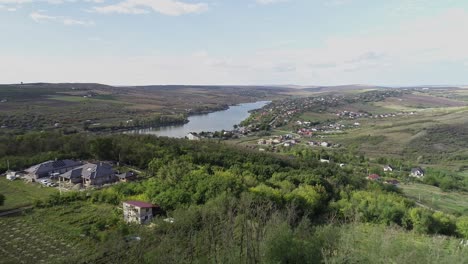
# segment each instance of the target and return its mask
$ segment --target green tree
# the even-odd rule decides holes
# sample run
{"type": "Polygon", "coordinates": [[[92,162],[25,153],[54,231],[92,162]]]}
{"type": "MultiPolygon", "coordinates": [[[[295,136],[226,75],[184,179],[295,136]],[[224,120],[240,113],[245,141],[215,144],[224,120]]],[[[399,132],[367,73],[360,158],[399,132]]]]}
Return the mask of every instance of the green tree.
{"type": "Polygon", "coordinates": [[[429,210],[421,208],[413,208],[409,210],[408,215],[409,218],[413,227],[413,230],[420,233],[429,233],[433,224],[433,220],[431,212],[429,210]]]}
{"type": "Polygon", "coordinates": [[[327,193],[324,187],[319,185],[315,186],[305,185],[301,185],[290,193],[286,195],[286,200],[290,201],[296,206],[301,209],[314,215],[327,198],[327,193]]]}
{"type": "Polygon", "coordinates": [[[435,212],[432,216],[434,223],[433,221],[432,232],[434,233],[448,235],[452,235],[456,232],[455,231],[456,228],[454,219],[450,216],[441,212],[435,212]]]}
{"type": "Polygon", "coordinates": [[[114,159],[113,152],[113,143],[112,138],[108,137],[109,138],[98,138],[92,141],[91,140],[91,144],[90,148],[93,155],[98,159],[106,160],[110,160],[114,159]]]}
{"type": "Polygon", "coordinates": [[[2,194],[0,194],[0,206],[2,206],[3,205],[5,200],[5,196],[2,194]]]}
{"type": "Polygon", "coordinates": [[[458,219],[456,223],[457,232],[463,237],[467,239],[468,239],[468,216],[464,216],[459,218],[458,219]]]}

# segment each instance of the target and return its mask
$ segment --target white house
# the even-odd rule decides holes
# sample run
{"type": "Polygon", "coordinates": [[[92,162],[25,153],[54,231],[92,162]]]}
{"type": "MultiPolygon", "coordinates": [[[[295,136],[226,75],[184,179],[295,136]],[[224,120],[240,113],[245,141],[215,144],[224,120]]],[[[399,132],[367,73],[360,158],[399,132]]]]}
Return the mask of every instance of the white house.
{"type": "Polygon", "coordinates": [[[418,167],[417,168],[413,168],[411,171],[411,172],[410,176],[418,178],[423,178],[424,176],[424,170],[422,168],[418,167]]]}
{"type": "Polygon", "coordinates": [[[393,171],[393,167],[390,165],[385,165],[383,168],[384,172],[392,172],[393,171]]]}
{"type": "Polygon", "coordinates": [[[193,133],[188,133],[187,136],[188,139],[191,140],[200,140],[200,138],[196,135],[193,133]]]}

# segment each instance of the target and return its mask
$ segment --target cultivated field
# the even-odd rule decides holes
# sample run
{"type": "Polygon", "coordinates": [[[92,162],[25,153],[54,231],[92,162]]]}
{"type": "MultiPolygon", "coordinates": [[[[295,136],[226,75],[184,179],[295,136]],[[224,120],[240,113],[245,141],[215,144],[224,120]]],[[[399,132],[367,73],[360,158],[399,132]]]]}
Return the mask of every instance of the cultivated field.
{"type": "Polygon", "coordinates": [[[20,214],[6,217],[0,217],[0,263],[98,263],[97,256],[101,256],[101,250],[107,250],[114,245],[124,244],[123,237],[116,229],[122,218],[121,211],[116,211],[116,206],[105,204],[98,204],[75,202],[64,206],[56,206],[52,208],[40,208],[30,209],[20,214]],[[108,239],[107,236],[115,232],[118,236],[119,240],[108,239]],[[102,243],[105,239],[109,243],[102,243]]]}
{"type": "MultiPolygon", "coordinates": [[[[445,167],[460,170],[460,160],[466,160],[467,149],[466,140],[468,137],[468,108],[464,106],[461,107],[443,107],[419,109],[411,108],[412,109],[404,108],[404,112],[410,110],[415,114],[409,115],[376,119],[359,119],[361,126],[347,131],[345,133],[329,136],[330,140],[348,146],[356,147],[365,153],[370,157],[392,157],[409,159],[416,162],[422,163],[443,165],[445,167]]],[[[388,107],[395,109],[393,105],[388,107]]]]}
{"type": "Polygon", "coordinates": [[[468,215],[468,193],[460,192],[444,192],[440,190],[440,188],[423,184],[405,184],[400,186],[406,196],[426,206],[435,210],[439,210],[454,214],[468,215]]]}
{"type": "Polygon", "coordinates": [[[0,217],[0,263],[10,264],[13,263],[64,263],[72,255],[76,254],[75,252],[79,251],[81,247],[62,239],[58,236],[52,236],[50,233],[39,230],[37,226],[27,221],[20,217],[0,217]]]}

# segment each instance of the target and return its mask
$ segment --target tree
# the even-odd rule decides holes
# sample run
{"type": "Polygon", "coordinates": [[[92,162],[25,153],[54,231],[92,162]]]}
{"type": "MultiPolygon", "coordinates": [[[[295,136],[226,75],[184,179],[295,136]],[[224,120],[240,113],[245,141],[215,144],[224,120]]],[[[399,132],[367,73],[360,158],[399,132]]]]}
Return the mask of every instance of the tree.
{"type": "Polygon", "coordinates": [[[432,215],[433,221],[433,223],[432,232],[438,234],[450,235],[454,235],[455,231],[455,223],[454,218],[450,216],[441,212],[436,212],[432,215]]]}
{"type": "Polygon", "coordinates": [[[98,138],[92,141],[90,146],[92,154],[98,159],[108,160],[112,160],[114,158],[113,153],[113,143],[112,138],[108,137],[106,138],[98,138]]]}
{"type": "Polygon", "coordinates": [[[468,216],[463,216],[465,217],[459,217],[456,223],[457,231],[461,236],[467,239],[468,239],[468,216]]]}
{"type": "Polygon", "coordinates": [[[416,207],[409,210],[408,215],[409,218],[412,224],[414,230],[419,233],[429,233],[433,224],[433,220],[431,212],[427,209],[421,208],[416,207]]]}
{"type": "Polygon", "coordinates": [[[5,196],[2,194],[0,194],[0,206],[2,206],[3,205],[5,200],[5,196]]]}

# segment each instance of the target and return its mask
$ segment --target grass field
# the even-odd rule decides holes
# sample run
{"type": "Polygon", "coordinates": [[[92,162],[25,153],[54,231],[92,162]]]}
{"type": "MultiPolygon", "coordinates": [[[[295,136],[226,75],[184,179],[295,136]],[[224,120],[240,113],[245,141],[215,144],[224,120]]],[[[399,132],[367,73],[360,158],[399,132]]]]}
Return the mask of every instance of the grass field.
{"type": "Polygon", "coordinates": [[[127,105],[133,105],[131,104],[117,100],[115,98],[103,96],[97,96],[89,98],[86,98],[82,96],[50,96],[49,99],[54,100],[67,102],[78,103],[111,103],[127,105]]]}
{"type": "Polygon", "coordinates": [[[48,187],[44,187],[38,184],[26,183],[21,180],[9,181],[4,177],[0,177],[0,193],[4,194],[6,198],[4,206],[0,206],[0,212],[9,210],[30,205],[32,204],[34,200],[39,199],[47,198],[50,194],[58,192],[55,188],[48,187]]]}
{"type": "Polygon", "coordinates": [[[459,214],[468,215],[468,193],[454,192],[443,192],[439,188],[432,186],[421,184],[410,184],[406,185],[402,185],[400,186],[406,196],[420,203],[433,209],[438,210],[444,211],[450,213],[454,213],[459,214]]]}
{"type": "MultiPolygon", "coordinates": [[[[332,141],[348,146],[353,146],[367,154],[370,158],[381,157],[390,157],[410,159],[415,162],[418,158],[438,154],[448,158],[452,155],[464,154],[464,138],[459,135],[468,126],[468,109],[465,107],[442,107],[442,108],[418,109],[414,109],[415,115],[400,116],[383,119],[360,119],[361,126],[338,135],[330,136],[332,141]],[[379,138],[383,138],[380,141],[366,140],[366,139],[379,138]],[[454,131],[460,131],[456,135],[454,131]]],[[[430,162],[449,167],[459,164],[458,160],[447,160],[437,159],[430,162]]]]}
{"type": "Polygon", "coordinates": [[[338,118],[337,116],[331,113],[321,113],[309,112],[305,112],[307,113],[303,113],[299,118],[299,120],[306,121],[316,122],[318,121],[320,122],[330,120],[330,121],[335,120],[339,119],[338,118]]]}

